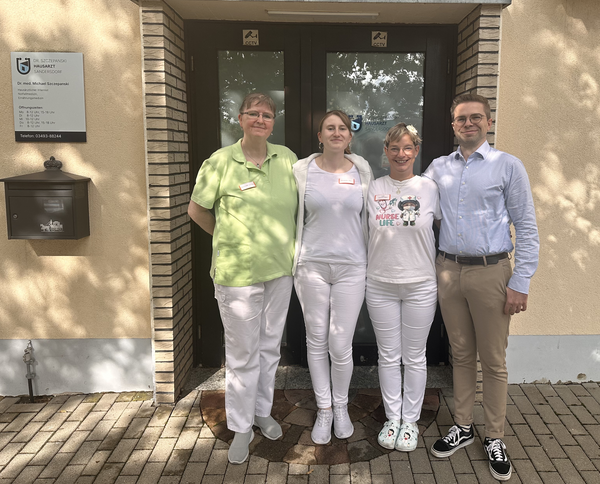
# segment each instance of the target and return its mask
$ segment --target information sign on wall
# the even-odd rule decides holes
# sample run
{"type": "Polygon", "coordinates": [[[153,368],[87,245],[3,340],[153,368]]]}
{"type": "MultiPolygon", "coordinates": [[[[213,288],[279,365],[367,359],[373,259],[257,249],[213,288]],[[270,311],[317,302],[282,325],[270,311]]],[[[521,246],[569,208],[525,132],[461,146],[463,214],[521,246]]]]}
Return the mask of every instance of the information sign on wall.
{"type": "Polygon", "coordinates": [[[31,52],[11,52],[13,104],[15,132],[15,140],[23,142],[86,142],[86,135],[83,60],[83,53],[31,52]]]}

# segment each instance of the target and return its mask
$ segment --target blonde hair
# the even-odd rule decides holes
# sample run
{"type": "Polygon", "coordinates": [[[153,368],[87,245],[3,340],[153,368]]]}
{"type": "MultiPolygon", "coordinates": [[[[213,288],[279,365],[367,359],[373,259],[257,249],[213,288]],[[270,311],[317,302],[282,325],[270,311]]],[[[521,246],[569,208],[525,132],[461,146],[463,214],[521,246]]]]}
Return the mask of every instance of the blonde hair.
{"type": "Polygon", "coordinates": [[[398,123],[388,131],[385,138],[384,145],[387,149],[391,143],[399,141],[404,135],[408,134],[411,140],[415,146],[418,146],[423,142],[414,126],[403,123],[398,123]]]}

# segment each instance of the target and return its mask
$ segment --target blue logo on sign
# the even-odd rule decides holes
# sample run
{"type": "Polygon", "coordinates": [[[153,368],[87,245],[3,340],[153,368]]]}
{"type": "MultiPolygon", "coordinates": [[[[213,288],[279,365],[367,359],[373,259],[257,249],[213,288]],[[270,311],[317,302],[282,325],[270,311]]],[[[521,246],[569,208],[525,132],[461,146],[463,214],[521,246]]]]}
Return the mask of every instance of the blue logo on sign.
{"type": "Polygon", "coordinates": [[[30,58],[25,58],[24,60],[21,58],[17,58],[16,60],[18,72],[23,75],[27,75],[30,71],[30,58]]]}
{"type": "Polygon", "coordinates": [[[354,132],[359,132],[362,127],[363,120],[362,119],[362,115],[356,115],[358,116],[350,115],[349,117],[351,121],[351,130],[354,132]]]}

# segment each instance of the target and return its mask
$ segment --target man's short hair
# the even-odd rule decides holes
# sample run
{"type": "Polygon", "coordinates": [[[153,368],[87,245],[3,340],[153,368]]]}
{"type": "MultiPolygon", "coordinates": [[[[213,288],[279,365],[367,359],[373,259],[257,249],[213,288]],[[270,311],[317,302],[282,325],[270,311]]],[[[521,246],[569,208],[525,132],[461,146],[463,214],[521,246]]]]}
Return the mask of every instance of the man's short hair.
{"type": "Polygon", "coordinates": [[[487,119],[491,119],[491,110],[490,105],[488,99],[480,95],[474,94],[461,94],[454,99],[451,106],[451,116],[454,121],[454,112],[457,106],[464,103],[473,102],[477,102],[482,104],[486,115],[487,119]]]}

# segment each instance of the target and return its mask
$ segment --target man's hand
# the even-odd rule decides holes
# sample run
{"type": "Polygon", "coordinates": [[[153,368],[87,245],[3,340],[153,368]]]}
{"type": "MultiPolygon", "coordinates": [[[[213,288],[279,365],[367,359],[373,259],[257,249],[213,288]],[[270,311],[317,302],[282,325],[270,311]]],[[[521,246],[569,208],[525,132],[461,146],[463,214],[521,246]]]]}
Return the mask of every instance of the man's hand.
{"type": "Polygon", "coordinates": [[[507,287],[507,297],[505,306],[504,313],[512,315],[518,313],[522,311],[526,311],[527,307],[528,294],[521,293],[513,290],[507,287]]]}

